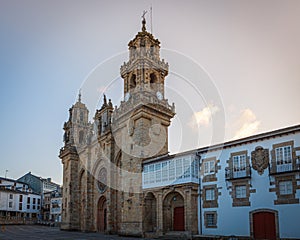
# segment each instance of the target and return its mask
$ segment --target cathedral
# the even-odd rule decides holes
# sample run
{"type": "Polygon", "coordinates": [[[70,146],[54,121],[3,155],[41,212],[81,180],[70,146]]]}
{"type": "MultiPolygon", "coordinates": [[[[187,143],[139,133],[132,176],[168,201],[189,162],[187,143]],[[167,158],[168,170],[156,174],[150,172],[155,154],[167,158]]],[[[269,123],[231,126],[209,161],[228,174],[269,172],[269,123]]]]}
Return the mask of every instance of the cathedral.
{"type": "Polygon", "coordinates": [[[59,155],[63,165],[63,205],[61,229],[66,230],[88,231],[131,236],[154,237],[172,233],[183,234],[187,237],[194,235],[215,235],[248,237],[259,239],[300,238],[297,220],[300,214],[299,200],[300,196],[300,125],[290,127],[176,154],[170,155],[168,151],[168,128],[175,113],[175,103],[170,104],[165,97],[165,79],[168,74],[168,63],[160,58],[160,41],[146,30],[146,22],[143,18],[141,31],[128,43],[129,51],[129,59],[120,67],[120,74],[123,80],[124,97],[119,106],[113,107],[112,101],[104,96],[102,107],[95,112],[93,122],[89,122],[89,111],[79,96],[77,101],[69,110],[69,119],[64,124],[64,144],[59,155]]]}

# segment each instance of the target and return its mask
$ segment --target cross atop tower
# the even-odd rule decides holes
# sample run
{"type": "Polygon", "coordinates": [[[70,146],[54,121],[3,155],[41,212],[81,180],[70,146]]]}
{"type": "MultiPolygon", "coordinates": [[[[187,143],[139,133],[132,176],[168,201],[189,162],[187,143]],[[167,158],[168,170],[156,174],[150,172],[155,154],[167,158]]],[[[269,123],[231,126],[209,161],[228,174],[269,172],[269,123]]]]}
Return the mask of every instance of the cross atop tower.
{"type": "Polygon", "coordinates": [[[147,12],[147,11],[144,10],[142,16],[142,31],[145,32],[146,30],[146,25],[145,27],[146,23],[145,16],[147,12]]]}

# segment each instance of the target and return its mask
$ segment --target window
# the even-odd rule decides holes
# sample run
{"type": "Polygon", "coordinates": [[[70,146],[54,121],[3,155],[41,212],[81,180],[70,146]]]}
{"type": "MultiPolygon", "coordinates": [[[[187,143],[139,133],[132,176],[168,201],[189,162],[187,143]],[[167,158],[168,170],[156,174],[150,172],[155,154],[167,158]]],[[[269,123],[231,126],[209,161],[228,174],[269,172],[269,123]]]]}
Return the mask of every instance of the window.
{"type": "Polygon", "coordinates": [[[27,200],[27,204],[30,204],[30,197],[28,197],[27,200]]]}
{"type": "Polygon", "coordinates": [[[218,192],[217,185],[215,184],[211,185],[207,185],[203,187],[203,192],[202,196],[203,202],[203,208],[217,208],[218,206],[218,192]]]}
{"type": "Polygon", "coordinates": [[[287,164],[292,162],[291,151],[291,146],[286,146],[282,147],[279,147],[275,149],[276,159],[277,165],[283,164],[287,164]]]}
{"type": "Polygon", "coordinates": [[[144,167],[144,184],[148,184],[149,182],[149,175],[148,170],[149,172],[149,166],[147,165],[145,166],[144,167]]]}
{"type": "Polygon", "coordinates": [[[175,165],[174,161],[170,160],[172,161],[169,161],[169,180],[174,180],[175,178],[175,165]]]}
{"type": "Polygon", "coordinates": [[[19,203],[19,210],[22,210],[22,203],[19,203]]]}
{"type": "MultiPolygon", "coordinates": [[[[84,140],[84,133],[85,132],[81,131],[79,133],[79,143],[82,144],[84,140]]],[[[48,185],[47,188],[49,187],[48,185]]]]}
{"type": "Polygon", "coordinates": [[[156,178],[156,182],[161,182],[161,165],[162,164],[159,163],[155,164],[155,171],[156,173],[155,172],[156,178]]]}
{"type": "Polygon", "coordinates": [[[36,204],[36,198],[33,198],[33,204],[36,204]]]}
{"type": "Polygon", "coordinates": [[[204,213],[205,227],[208,228],[216,228],[217,226],[217,213],[215,212],[206,212],[204,213]]]}
{"type": "Polygon", "coordinates": [[[13,199],[13,194],[10,194],[9,197],[9,199],[13,199]]]}
{"type": "Polygon", "coordinates": [[[184,174],[184,178],[189,178],[190,176],[190,164],[191,166],[190,161],[190,159],[188,158],[184,158],[183,161],[184,174]]]}
{"type": "Polygon", "coordinates": [[[162,165],[162,181],[167,181],[168,179],[168,162],[163,162],[162,165]]]}
{"type": "Polygon", "coordinates": [[[182,159],[176,159],[176,178],[178,179],[182,178],[183,172],[182,163],[182,159]]]}
{"type": "Polygon", "coordinates": [[[80,113],[80,121],[82,122],[84,119],[84,115],[82,111],[80,113]]]}
{"type": "Polygon", "coordinates": [[[204,175],[214,174],[215,172],[215,161],[208,161],[204,162],[204,175]]]}
{"type": "Polygon", "coordinates": [[[246,185],[242,185],[240,186],[236,186],[235,189],[235,197],[238,198],[246,198],[247,194],[246,196],[246,185]]]}
{"type": "Polygon", "coordinates": [[[279,189],[280,195],[288,195],[293,193],[292,181],[280,181],[279,184],[279,189]]]}
{"type": "Polygon", "coordinates": [[[12,208],[13,202],[9,202],[9,208],[12,208]]]}
{"type": "Polygon", "coordinates": [[[292,149],[290,145],[288,146],[286,146],[275,148],[275,155],[277,168],[277,172],[281,172],[288,171],[292,170],[292,149]]]}
{"type": "Polygon", "coordinates": [[[238,171],[242,171],[246,170],[246,155],[236,155],[238,156],[233,156],[233,169],[236,173],[238,171]]]}
{"type": "Polygon", "coordinates": [[[205,194],[206,201],[211,201],[215,200],[215,189],[211,188],[212,189],[206,189],[205,194]]]}
{"type": "Polygon", "coordinates": [[[154,183],[155,182],[154,169],[154,164],[150,165],[149,166],[149,181],[150,183],[154,183]]]}
{"type": "Polygon", "coordinates": [[[23,202],[23,195],[20,195],[19,198],[19,202],[23,202]]]}

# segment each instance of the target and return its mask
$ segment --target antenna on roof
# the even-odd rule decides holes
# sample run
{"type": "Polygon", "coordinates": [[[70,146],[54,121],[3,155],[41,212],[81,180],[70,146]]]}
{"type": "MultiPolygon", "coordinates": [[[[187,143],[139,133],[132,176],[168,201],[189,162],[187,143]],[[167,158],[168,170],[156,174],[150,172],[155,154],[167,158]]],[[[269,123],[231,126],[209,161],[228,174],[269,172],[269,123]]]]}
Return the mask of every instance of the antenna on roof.
{"type": "Polygon", "coordinates": [[[153,33],[152,24],[152,4],[150,7],[150,21],[151,31],[151,35],[153,33]]]}

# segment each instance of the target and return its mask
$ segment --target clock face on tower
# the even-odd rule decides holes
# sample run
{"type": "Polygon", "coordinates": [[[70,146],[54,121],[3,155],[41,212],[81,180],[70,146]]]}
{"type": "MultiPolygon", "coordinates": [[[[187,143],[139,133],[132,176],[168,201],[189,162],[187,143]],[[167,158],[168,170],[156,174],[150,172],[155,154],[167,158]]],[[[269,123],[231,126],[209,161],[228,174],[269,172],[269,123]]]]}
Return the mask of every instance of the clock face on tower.
{"type": "Polygon", "coordinates": [[[158,91],[156,94],[157,98],[160,100],[164,99],[163,98],[163,97],[162,93],[158,91]]]}

